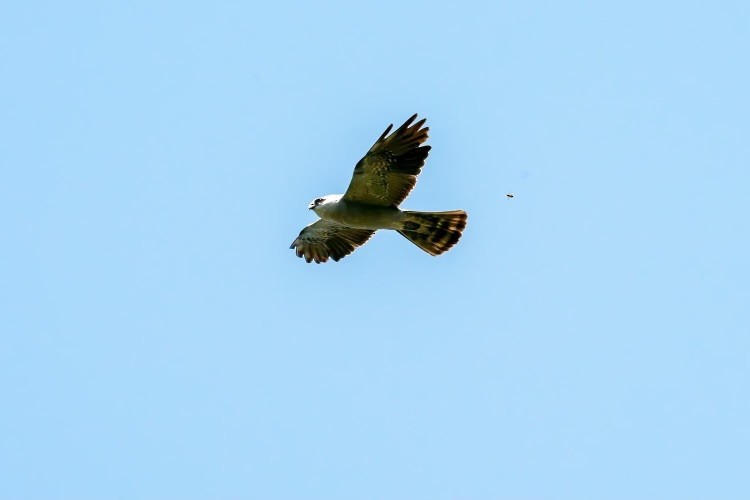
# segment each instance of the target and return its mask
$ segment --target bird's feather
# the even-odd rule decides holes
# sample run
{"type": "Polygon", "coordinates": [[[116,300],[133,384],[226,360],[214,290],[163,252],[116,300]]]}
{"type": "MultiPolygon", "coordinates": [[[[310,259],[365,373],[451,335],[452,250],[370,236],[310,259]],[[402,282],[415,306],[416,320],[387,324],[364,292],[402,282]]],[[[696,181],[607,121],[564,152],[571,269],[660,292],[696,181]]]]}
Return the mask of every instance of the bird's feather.
{"type": "Polygon", "coordinates": [[[397,206],[403,201],[413,188],[430,150],[430,146],[420,146],[427,140],[429,128],[424,126],[425,118],[411,125],[417,117],[416,113],[391,134],[387,135],[393,126],[390,125],[360,161],[356,164],[351,182],[344,196],[345,200],[380,206],[397,206]]]}
{"type": "Polygon", "coordinates": [[[337,261],[349,254],[368,240],[375,230],[350,228],[324,219],[320,219],[304,228],[289,248],[295,249],[298,257],[303,257],[308,263],[314,261],[318,263],[326,262],[330,258],[337,261]]]}

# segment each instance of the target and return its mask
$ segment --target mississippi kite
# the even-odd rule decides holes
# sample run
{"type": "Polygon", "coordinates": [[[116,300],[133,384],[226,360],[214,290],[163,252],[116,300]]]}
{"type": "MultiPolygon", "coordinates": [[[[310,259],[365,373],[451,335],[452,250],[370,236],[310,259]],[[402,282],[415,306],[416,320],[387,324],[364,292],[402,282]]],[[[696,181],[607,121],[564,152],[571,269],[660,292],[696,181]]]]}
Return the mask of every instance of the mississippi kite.
{"type": "Polygon", "coordinates": [[[467,221],[467,213],[462,210],[439,212],[403,211],[397,208],[413,188],[432,146],[421,146],[427,140],[429,128],[424,127],[425,118],[411,125],[416,118],[416,113],[391,134],[392,124],[388,127],[361,160],[356,164],[349,187],[344,194],[329,195],[313,200],[308,208],[315,211],[320,219],[304,228],[291,245],[298,257],[304,257],[307,262],[325,263],[330,256],[336,262],[362,245],[379,229],[394,229],[430,255],[436,256],[448,251],[459,239],[467,221]]]}

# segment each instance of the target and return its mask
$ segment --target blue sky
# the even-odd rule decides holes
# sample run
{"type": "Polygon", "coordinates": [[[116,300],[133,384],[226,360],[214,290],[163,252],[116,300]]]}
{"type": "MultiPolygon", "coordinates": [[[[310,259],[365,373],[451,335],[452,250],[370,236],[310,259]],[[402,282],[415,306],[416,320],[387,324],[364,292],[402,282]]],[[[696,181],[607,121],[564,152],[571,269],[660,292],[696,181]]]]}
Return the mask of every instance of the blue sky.
{"type": "Polygon", "coordinates": [[[4,403],[0,417],[0,499],[219,498],[423,499],[750,498],[750,325],[749,298],[750,72],[748,65],[750,10],[746,2],[493,2],[438,5],[434,2],[306,3],[76,2],[16,2],[0,8],[0,167],[0,391],[4,403]],[[409,209],[469,211],[469,225],[457,247],[434,259],[394,233],[382,232],[342,262],[309,266],[287,248],[301,228],[315,219],[306,207],[314,197],[344,191],[355,163],[390,122],[398,124],[415,112],[427,117],[433,149],[415,190],[402,206],[409,209]]]}

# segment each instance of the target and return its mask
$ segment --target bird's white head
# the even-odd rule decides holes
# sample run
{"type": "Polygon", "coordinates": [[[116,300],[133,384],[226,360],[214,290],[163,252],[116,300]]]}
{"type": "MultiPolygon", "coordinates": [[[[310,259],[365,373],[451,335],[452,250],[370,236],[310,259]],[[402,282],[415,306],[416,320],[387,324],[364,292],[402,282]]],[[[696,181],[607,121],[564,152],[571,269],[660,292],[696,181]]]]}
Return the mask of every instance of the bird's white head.
{"type": "Polygon", "coordinates": [[[313,210],[320,205],[325,202],[325,197],[320,197],[311,201],[308,207],[308,209],[313,210]]]}
{"type": "Polygon", "coordinates": [[[333,209],[335,204],[339,201],[342,195],[329,195],[317,198],[310,202],[308,209],[313,210],[320,216],[328,210],[333,209]]]}

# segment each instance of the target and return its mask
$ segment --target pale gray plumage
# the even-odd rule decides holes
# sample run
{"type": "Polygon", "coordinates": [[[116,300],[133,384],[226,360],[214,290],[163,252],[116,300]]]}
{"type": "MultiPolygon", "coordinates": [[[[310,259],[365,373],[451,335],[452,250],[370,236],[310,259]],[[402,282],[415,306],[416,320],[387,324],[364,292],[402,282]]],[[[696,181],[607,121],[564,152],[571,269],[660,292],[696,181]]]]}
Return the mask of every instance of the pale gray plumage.
{"type": "Polygon", "coordinates": [[[377,229],[394,229],[425,251],[433,255],[438,255],[450,249],[459,239],[466,225],[467,215],[465,211],[433,212],[402,211],[397,207],[406,197],[414,186],[431,147],[421,145],[427,140],[429,128],[423,127],[425,119],[413,124],[416,113],[390,135],[391,124],[355,167],[352,179],[346,193],[318,198],[311,202],[308,208],[314,210],[321,219],[303,229],[290,247],[308,262],[324,263],[330,258],[337,261],[347,255],[366,242],[377,229]]]}

